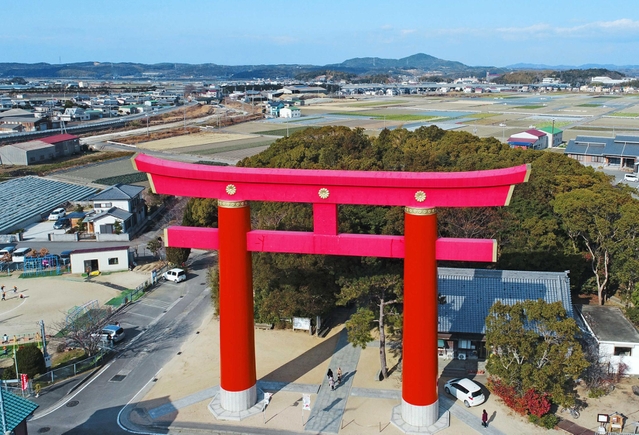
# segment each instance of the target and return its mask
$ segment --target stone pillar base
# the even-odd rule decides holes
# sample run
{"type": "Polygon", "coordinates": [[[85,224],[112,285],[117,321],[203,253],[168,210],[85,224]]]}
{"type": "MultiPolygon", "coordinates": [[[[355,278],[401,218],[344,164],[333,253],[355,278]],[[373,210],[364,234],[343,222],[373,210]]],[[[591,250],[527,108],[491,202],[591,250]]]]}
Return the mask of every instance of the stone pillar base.
{"type": "Polygon", "coordinates": [[[208,406],[210,412],[219,420],[240,421],[246,418],[259,414],[264,410],[265,404],[263,400],[264,394],[262,390],[258,390],[255,385],[247,390],[239,392],[229,392],[224,390],[220,387],[219,393],[214,396],[208,406]]]}
{"type": "Polygon", "coordinates": [[[407,434],[433,434],[449,427],[450,423],[450,413],[446,410],[440,417],[439,412],[438,401],[433,404],[425,406],[417,406],[409,404],[402,399],[402,404],[394,407],[391,419],[391,423],[401,431],[407,434]]]}

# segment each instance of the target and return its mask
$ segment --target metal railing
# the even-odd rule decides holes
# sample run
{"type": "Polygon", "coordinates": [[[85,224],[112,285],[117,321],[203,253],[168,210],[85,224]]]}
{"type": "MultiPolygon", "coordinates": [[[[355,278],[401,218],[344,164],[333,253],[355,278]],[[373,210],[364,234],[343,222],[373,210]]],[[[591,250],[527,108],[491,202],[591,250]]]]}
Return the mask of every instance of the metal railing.
{"type": "Polygon", "coordinates": [[[32,385],[38,384],[42,386],[46,386],[77,375],[88,370],[99,366],[104,358],[110,351],[110,349],[100,349],[98,353],[92,356],[68,365],[51,370],[44,374],[36,376],[32,381],[32,385]]]}

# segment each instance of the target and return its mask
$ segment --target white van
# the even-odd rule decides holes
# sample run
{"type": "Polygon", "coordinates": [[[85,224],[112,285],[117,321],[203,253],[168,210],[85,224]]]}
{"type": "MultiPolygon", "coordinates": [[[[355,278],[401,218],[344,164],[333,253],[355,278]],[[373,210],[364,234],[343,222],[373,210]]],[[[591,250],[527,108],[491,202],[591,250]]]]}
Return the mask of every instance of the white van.
{"type": "Polygon", "coordinates": [[[25,257],[32,251],[32,249],[28,247],[24,247],[15,250],[12,255],[12,261],[15,262],[23,262],[25,261],[25,257]]]}
{"type": "Polygon", "coordinates": [[[639,175],[634,173],[628,173],[624,175],[624,180],[627,181],[635,182],[639,181],[639,175]]]}

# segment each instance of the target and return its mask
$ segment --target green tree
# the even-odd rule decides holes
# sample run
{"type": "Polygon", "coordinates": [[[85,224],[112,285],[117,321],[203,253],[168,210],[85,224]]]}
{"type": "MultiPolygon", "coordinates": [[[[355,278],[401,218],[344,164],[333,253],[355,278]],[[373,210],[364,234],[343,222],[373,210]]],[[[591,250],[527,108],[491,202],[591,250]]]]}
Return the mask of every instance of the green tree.
{"type": "Polygon", "coordinates": [[[121,222],[116,220],[114,223],[113,228],[114,233],[118,235],[122,233],[123,227],[122,229],[122,224],[121,222]]]}
{"type": "Polygon", "coordinates": [[[592,272],[595,278],[599,302],[602,306],[606,300],[610,277],[610,270],[613,253],[618,249],[617,243],[625,237],[624,231],[620,225],[625,221],[621,219],[623,214],[622,207],[630,202],[631,198],[627,193],[620,191],[605,183],[601,183],[589,188],[581,188],[557,195],[554,201],[554,210],[562,220],[562,225],[572,241],[574,250],[579,251],[582,246],[586,249],[592,272]]]}
{"type": "Polygon", "coordinates": [[[491,307],[486,322],[486,345],[490,352],[486,367],[490,374],[499,378],[507,385],[514,388],[518,395],[522,396],[530,389],[549,394],[555,403],[570,404],[574,402],[573,383],[588,366],[583,350],[576,337],[579,332],[576,322],[566,314],[561,302],[549,304],[542,300],[529,300],[510,305],[498,301],[491,307]]]}
{"type": "Polygon", "coordinates": [[[397,307],[402,301],[403,289],[401,275],[397,273],[378,274],[341,280],[342,288],[337,300],[338,305],[345,305],[354,301],[358,306],[357,312],[345,323],[348,333],[348,340],[355,346],[366,348],[367,344],[372,340],[371,329],[373,325],[377,326],[379,337],[379,352],[381,375],[385,380],[388,376],[386,352],[386,328],[390,326],[392,332],[401,329],[401,315],[397,307]],[[390,317],[390,325],[386,318],[390,317]]]}
{"type": "MultiPolygon", "coordinates": [[[[16,358],[18,369],[20,374],[28,374],[29,379],[33,379],[36,375],[45,373],[47,371],[43,354],[38,347],[29,345],[30,346],[20,346],[16,352],[16,358]]],[[[3,374],[3,379],[16,379],[17,377],[14,366],[7,368],[3,374]]]]}
{"type": "Polygon", "coordinates": [[[163,246],[161,241],[157,239],[151,239],[147,244],[147,249],[154,255],[152,256],[158,257],[161,250],[163,246]]]}
{"type": "Polygon", "coordinates": [[[179,266],[183,265],[187,260],[190,254],[190,249],[186,248],[180,248],[166,247],[166,259],[169,263],[174,265],[179,266]]]}

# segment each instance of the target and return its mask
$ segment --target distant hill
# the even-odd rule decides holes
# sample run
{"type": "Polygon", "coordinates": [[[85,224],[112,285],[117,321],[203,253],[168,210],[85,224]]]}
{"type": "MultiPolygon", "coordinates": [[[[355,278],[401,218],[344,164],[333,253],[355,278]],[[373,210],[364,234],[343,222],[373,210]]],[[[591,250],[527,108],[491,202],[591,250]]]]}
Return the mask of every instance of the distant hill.
{"type": "Polygon", "coordinates": [[[487,71],[500,72],[496,67],[471,67],[459,62],[444,60],[426,54],[421,53],[399,59],[365,58],[356,58],[347,60],[341,63],[321,66],[317,65],[284,64],[274,65],[241,65],[193,64],[167,63],[153,64],[94,62],[85,62],[65,64],[54,64],[40,63],[34,64],[12,63],[0,63],[0,78],[8,79],[16,77],[33,78],[84,79],[109,80],[120,78],[204,79],[223,79],[230,80],[260,78],[293,77],[297,74],[329,70],[338,71],[360,75],[373,75],[383,73],[404,73],[417,74],[435,72],[443,75],[475,74],[484,76],[487,71]]]}
{"type": "Polygon", "coordinates": [[[101,80],[128,79],[243,80],[285,77],[292,78],[302,75],[312,77],[315,71],[319,75],[326,71],[331,71],[360,76],[396,75],[401,74],[418,76],[427,75],[451,78],[472,75],[483,78],[488,72],[492,74],[503,74],[510,71],[529,70],[559,71],[577,69],[591,69],[595,68],[619,71],[631,76],[639,73],[639,66],[629,65],[621,67],[615,67],[611,65],[583,65],[582,67],[554,66],[521,63],[502,68],[491,66],[469,66],[459,62],[440,59],[423,53],[419,53],[399,59],[388,59],[375,57],[353,58],[337,64],[321,65],[282,64],[264,65],[220,65],[212,63],[200,64],[167,63],[151,64],[134,63],[84,62],[61,64],[37,63],[33,64],[17,63],[0,63],[0,81],[20,77],[27,79],[78,79],[101,80]]]}

